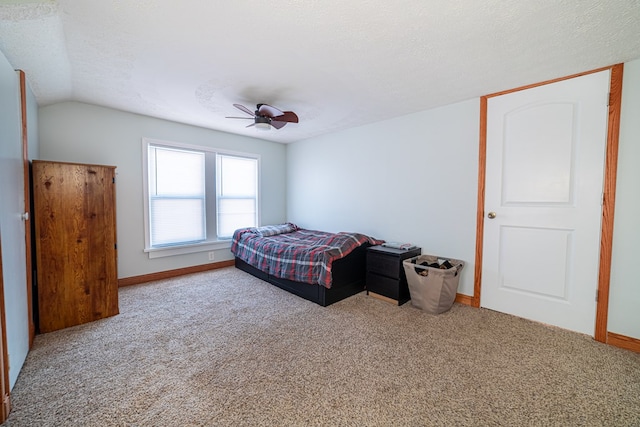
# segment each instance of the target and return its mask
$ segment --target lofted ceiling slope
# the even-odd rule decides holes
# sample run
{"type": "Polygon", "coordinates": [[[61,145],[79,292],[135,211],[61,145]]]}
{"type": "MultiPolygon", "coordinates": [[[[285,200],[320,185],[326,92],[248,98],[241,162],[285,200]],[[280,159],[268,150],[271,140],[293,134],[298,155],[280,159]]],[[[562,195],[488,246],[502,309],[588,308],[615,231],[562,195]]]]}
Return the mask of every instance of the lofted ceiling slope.
{"type": "Polygon", "coordinates": [[[15,68],[25,71],[40,106],[74,100],[228,132],[286,143],[461,101],[491,93],[640,58],[640,0],[450,0],[357,1],[331,0],[216,1],[206,0],[0,0],[0,49],[15,68]],[[268,131],[244,127],[251,122],[224,118],[244,115],[231,105],[238,102],[253,110],[258,102],[297,112],[301,122],[268,131]]]}

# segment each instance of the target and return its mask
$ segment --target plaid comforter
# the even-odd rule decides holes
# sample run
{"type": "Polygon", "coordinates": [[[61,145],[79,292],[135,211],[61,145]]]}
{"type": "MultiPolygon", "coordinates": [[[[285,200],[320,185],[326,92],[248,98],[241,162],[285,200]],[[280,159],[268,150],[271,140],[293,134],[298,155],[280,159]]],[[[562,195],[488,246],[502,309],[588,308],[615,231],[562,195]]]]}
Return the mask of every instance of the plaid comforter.
{"type": "Polygon", "coordinates": [[[360,246],[366,244],[376,245],[383,242],[362,234],[341,232],[336,234],[313,230],[299,229],[294,231],[262,237],[257,233],[255,228],[248,228],[236,230],[232,239],[231,251],[234,255],[251,265],[273,276],[294,281],[320,285],[330,288],[332,283],[332,265],[333,261],[344,257],[360,246]]]}

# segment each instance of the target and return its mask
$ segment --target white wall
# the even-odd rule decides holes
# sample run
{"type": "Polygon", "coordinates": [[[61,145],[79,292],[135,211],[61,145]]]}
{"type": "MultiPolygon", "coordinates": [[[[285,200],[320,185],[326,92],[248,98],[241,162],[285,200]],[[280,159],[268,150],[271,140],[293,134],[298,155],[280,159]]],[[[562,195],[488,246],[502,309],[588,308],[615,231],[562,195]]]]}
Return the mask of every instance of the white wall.
{"type": "Polygon", "coordinates": [[[26,252],[24,224],[20,215],[24,210],[24,196],[21,122],[22,123],[19,93],[19,79],[17,74],[0,51],[0,234],[2,250],[5,319],[7,328],[7,344],[10,386],[12,389],[28,352],[29,340],[29,321],[27,307],[26,266],[26,252]]]}
{"type": "Polygon", "coordinates": [[[31,160],[39,158],[39,142],[38,119],[38,106],[36,98],[32,91],[28,82],[29,77],[26,76],[27,81],[26,106],[27,121],[28,151],[28,158],[31,160]]]}
{"type": "Polygon", "coordinates": [[[613,245],[608,326],[608,331],[640,339],[640,273],[638,269],[640,262],[640,59],[625,64],[623,75],[623,89],[616,198],[613,245]]]}
{"type": "MultiPolygon", "coordinates": [[[[463,259],[466,263],[458,292],[472,296],[475,252],[479,110],[479,100],[473,100],[290,144],[287,149],[287,219],[305,227],[338,231],[358,231],[388,240],[410,241],[422,247],[423,252],[463,259]]],[[[637,269],[640,244],[640,59],[625,64],[623,91],[609,317],[608,331],[640,339],[640,280],[637,269]]]]}
{"type": "MultiPolygon", "coordinates": [[[[259,154],[261,158],[261,223],[276,223],[285,221],[285,145],[257,139],[234,135],[77,102],[66,102],[39,108],[40,158],[46,160],[102,164],[117,166],[117,178],[116,197],[117,201],[118,277],[123,278],[209,263],[207,252],[151,259],[144,252],[142,164],[142,138],[146,137],[183,143],[259,154]]],[[[229,249],[215,251],[215,261],[233,259],[229,249]]]]}
{"type": "Polygon", "coordinates": [[[447,106],[302,141],[287,145],[287,219],[306,228],[334,231],[356,231],[389,241],[408,241],[420,246],[424,254],[434,254],[463,260],[466,264],[461,277],[458,292],[473,296],[473,276],[475,253],[479,122],[479,99],[474,99],[447,106]]]}

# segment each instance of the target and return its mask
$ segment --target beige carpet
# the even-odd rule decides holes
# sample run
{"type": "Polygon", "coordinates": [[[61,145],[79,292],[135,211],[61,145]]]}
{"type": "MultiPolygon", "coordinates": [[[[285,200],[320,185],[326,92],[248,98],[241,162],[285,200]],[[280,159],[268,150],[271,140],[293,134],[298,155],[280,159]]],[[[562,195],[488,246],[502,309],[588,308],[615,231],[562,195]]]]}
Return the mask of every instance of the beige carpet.
{"type": "Polygon", "coordinates": [[[13,410],[6,426],[309,426],[453,426],[636,426],[640,425],[640,354],[600,344],[588,337],[482,309],[456,305],[449,312],[436,316],[426,314],[408,304],[398,307],[360,294],[326,308],[307,302],[231,267],[220,270],[120,289],[120,315],[85,325],[38,336],[12,393],[13,410]]]}

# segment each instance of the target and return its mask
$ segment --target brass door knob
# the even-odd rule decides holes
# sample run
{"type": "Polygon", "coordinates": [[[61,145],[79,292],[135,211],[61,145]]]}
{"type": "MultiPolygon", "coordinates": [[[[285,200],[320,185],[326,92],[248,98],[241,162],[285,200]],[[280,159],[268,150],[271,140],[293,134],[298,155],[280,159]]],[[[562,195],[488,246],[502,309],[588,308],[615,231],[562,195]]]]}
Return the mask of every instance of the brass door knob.
{"type": "Polygon", "coordinates": [[[496,217],[496,213],[494,212],[489,212],[488,214],[488,218],[490,219],[494,219],[496,217]]]}

